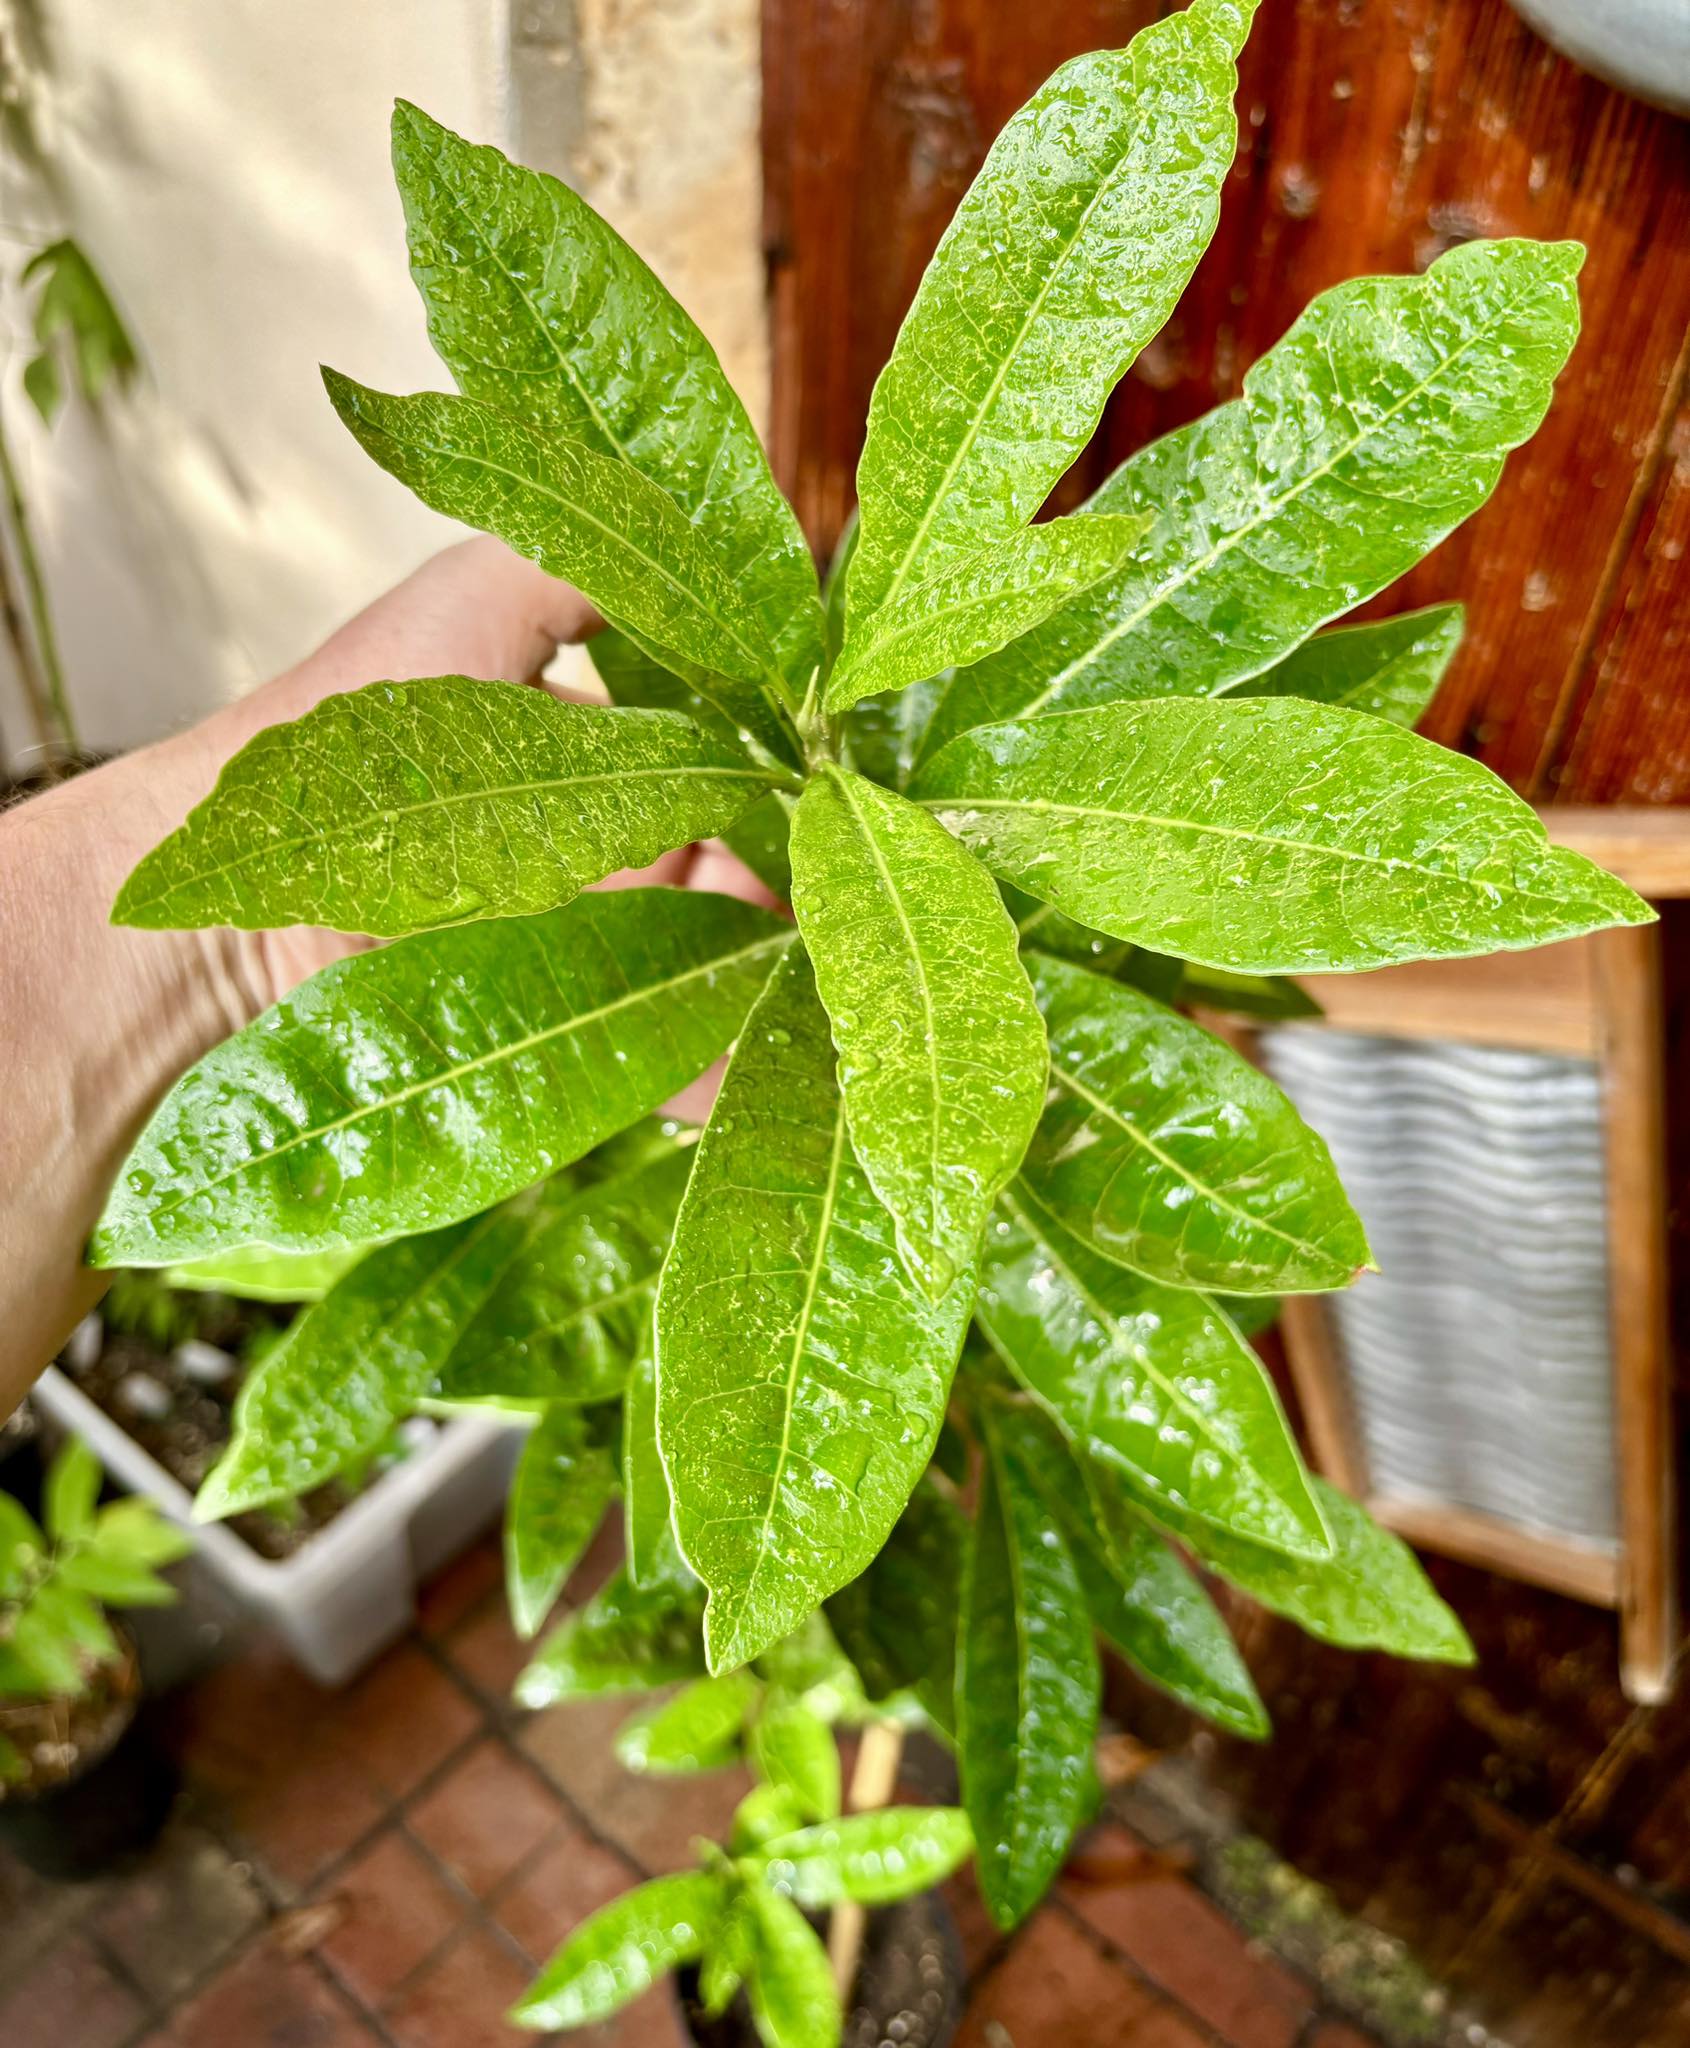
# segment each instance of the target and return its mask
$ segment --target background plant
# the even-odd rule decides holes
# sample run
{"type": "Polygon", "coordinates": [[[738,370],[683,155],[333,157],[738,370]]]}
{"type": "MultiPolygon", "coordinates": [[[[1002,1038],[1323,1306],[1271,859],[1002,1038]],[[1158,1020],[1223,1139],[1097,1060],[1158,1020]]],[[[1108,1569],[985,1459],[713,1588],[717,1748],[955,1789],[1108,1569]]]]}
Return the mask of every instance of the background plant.
{"type": "Polygon", "coordinates": [[[574,194],[399,107],[393,141],[416,279],[458,395],[385,396],[327,372],[330,399],[371,455],[420,495],[576,582],[612,624],[594,648],[614,709],[462,677],[370,685],[257,737],[123,888],[114,915],[136,926],[326,924],[399,941],[326,970],[183,1077],[125,1166],[91,1250],[102,1265],[368,1250],[255,1375],[201,1511],[222,1514],[315,1483],[417,1402],[492,1401],[534,1412],[511,1517],[514,1604],[531,1630],[617,1491],[628,1523],[627,1568],[540,1646],[520,1690],[529,1701],[739,1672],[824,1610],[871,1701],[913,1694],[956,1745],[986,1901],[1006,1926],[1037,1900],[1091,1802],[1100,1634],[1173,1696],[1246,1736],[1266,1717],[1190,1558],[1331,1642],[1460,1661],[1472,1652],[1406,1548],[1308,1470],[1242,1326],[1278,1295],[1347,1286],[1370,1255],[1325,1147],[1277,1088],[1177,1007],[1205,1002],[1289,1015],[1309,1007],[1285,976],[1527,946],[1650,915],[1483,769],[1412,734],[1461,629],[1455,606],[1320,633],[1398,576],[1478,506],[1543,413],[1577,327],[1575,245],[1470,242],[1413,279],[1359,279],[1322,295],[1221,408],[1132,456],[1076,514],[1033,522],[1133,358],[1164,322],[1212,231],[1237,135],[1231,100],[1249,0],[1197,0],[1131,44],[1066,64],[1005,128],[935,255],[874,394],[859,475],[860,523],[825,589],[714,355],[647,269],[574,194]],[[793,907],[795,926],[743,903],[658,890],[579,894],[607,873],[721,832],[793,907]],[[731,1043],[726,1079],[702,1136],[648,1116],[731,1043]]]}

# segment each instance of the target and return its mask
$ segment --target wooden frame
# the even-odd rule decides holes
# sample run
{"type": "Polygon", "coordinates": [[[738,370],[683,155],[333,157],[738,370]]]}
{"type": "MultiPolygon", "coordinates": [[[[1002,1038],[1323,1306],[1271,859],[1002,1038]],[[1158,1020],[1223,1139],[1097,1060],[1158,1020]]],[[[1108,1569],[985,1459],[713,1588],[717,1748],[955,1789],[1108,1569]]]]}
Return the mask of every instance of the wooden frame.
{"type": "MultiPolygon", "coordinates": [[[[1619,1537],[1615,1550],[1535,1532],[1466,1508],[1396,1500],[1376,1494],[1326,1306],[1320,1297],[1288,1298],[1281,1318],[1287,1352],[1317,1466],[1413,1544],[1619,1612],[1623,1689],[1635,1702],[1659,1701],[1670,1688],[1678,1643],[1666,1213],[1664,1033],[1658,925],[1606,931],[1532,954],[1412,966],[1359,977],[1308,977],[1333,1026],[1390,1036],[1498,1044],[1592,1057],[1601,1072],[1619,1537]]],[[[1575,809],[1544,813],[1552,838],[1588,854],[1655,901],[1690,896],[1690,812],[1575,809]]]]}

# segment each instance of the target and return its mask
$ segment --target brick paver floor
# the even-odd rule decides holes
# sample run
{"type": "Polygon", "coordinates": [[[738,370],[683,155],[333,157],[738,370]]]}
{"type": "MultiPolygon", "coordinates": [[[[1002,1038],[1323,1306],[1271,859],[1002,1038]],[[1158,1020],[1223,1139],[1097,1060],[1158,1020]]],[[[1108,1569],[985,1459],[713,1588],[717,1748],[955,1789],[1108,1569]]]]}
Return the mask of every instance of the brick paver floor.
{"type": "MultiPolygon", "coordinates": [[[[625,1704],[522,1715],[506,1696],[522,1654],[503,1616],[497,1547],[482,1544],[428,1588],[418,1629],[342,1694],[321,1691],[270,1648],[257,1648],[196,1684],[174,1704],[187,1788],[165,1836],[138,1870],[88,1886],[47,1885],[0,1856],[0,2044],[13,2048],[504,2048],[523,2040],[500,2016],[569,1927],[641,1875],[688,1862],[690,1836],[720,1831],[745,1785],[739,1773],[661,1783],[631,1778],[614,1763],[608,1740],[625,1704]]],[[[1006,1943],[995,1934],[966,1875],[948,1887],[969,1969],[969,2005],[957,2048],[1378,2048],[1325,2010],[1312,1987],[1251,1945],[1170,1856],[1111,1819],[1092,1832],[1046,1904],[1006,1943]]],[[[610,2025],[576,2037],[602,2048],[686,2048],[670,1997],[656,1990],[610,2025]]],[[[603,1557],[585,1563],[569,1595],[579,1599],[607,1566],[603,1557]]]]}

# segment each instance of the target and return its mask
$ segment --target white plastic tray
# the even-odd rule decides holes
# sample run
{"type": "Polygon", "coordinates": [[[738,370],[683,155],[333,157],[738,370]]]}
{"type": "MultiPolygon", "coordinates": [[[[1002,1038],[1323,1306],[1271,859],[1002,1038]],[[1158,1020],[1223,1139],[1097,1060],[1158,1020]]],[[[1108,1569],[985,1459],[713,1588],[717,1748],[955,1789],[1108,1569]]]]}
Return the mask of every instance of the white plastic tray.
{"type": "Polygon", "coordinates": [[[56,1369],[47,1370],[33,1391],[46,1412],[86,1441],[119,1484],[152,1499],[170,1519],[192,1532],[198,1558],[242,1607],[281,1638],[302,1666],[325,1686],[345,1683],[412,1624],[417,1585],[455,1556],[499,1512],[523,1433],[491,1418],[458,1416],[443,1423],[436,1438],[382,1475],[293,1555],[282,1561],[265,1560],[228,1527],[193,1522],[190,1495],[127,1432],[56,1369]]]}

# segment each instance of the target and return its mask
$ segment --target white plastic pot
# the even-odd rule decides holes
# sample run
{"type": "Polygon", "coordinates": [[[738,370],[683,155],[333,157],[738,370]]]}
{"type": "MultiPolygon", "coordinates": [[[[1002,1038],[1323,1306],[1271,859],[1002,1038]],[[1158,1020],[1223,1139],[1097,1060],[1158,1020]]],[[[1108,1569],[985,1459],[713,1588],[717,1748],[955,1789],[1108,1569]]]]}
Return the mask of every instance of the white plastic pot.
{"type": "Polygon", "coordinates": [[[193,1522],[190,1494],[115,1421],[58,1371],[49,1369],[32,1390],[42,1408],[89,1444],[118,1483],[153,1500],[170,1519],[192,1532],[199,1561],[242,1608],[280,1637],[303,1668],[325,1686],[344,1683],[412,1625],[418,1585],[460,1552],[499,1513],[523,1434],[492,1418],[457,1416],[442,1423],[435,1439],[374,1480],[356,1499],[285,1561],[265,1560],[227,1526],[193,1522]]]}

